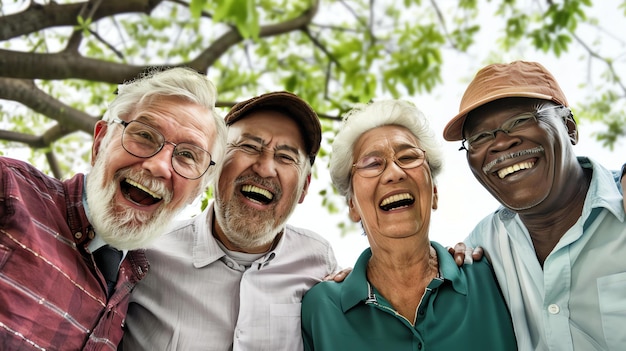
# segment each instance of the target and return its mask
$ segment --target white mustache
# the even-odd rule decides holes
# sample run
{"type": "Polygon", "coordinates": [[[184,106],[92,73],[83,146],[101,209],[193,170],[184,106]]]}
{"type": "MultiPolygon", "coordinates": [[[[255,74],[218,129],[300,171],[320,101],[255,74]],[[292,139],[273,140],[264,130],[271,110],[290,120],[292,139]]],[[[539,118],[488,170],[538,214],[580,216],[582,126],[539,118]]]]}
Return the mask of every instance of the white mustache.
{"type": "Polygon", "coordinates": [[[507,154],[499,157],[493,160],[483,167],[482,169],[484,173],[490,173],[493,168],[500,163],[504,162],[506,160],[537,153],[541,153],[544,152],[544,148],[541,146],[539,146],[534,148],[507,154]]]}

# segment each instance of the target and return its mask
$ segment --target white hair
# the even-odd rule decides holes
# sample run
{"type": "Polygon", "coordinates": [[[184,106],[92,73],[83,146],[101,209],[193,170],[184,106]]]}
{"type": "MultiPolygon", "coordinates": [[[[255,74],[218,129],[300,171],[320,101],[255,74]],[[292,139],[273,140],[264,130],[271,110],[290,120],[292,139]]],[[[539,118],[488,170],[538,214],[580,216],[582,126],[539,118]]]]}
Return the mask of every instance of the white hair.
{"type": "MultiPolygon", "coordinates": [[[[103,121],[110,121],[130,113],[138,106],[154,97],[165,96],[177,97],[197,104],[208,110],[216,130],[211,151],[212,160],[220,167],[224,158],[227,133],[225,122],[215,108],[217,96],[217,91],[214,85],[206,75],[201,74],[190,68],[182,67],[176,67],[167,69],[155,69],[134,80],[118,86],[117,97],[112,101],[103,117],[103,121]]],[[[202,178],[201,188],[205,188],[219,173],[219,167],[212,166],[202,178]]],[[[105,138],[101,144],[100,149],[107,147],[110,138],[105,138]]]]}
{"type": "Polygon", "coordinates": [[[344,116],[342,125],[333,142],[330,164],[330,172],[333,183],[341,195],[348,197],[351,192],[351,172],[354,161],[353,149],[354,145],[361,135],[372,129],[387,125],[395,125],[405,127],[418,139],[420,147],[426,152],[426,158],[434,180],[441,170],[443,165],[443,152],[433,130],[430,128],[428,120],[420,110],[410,102],[401,100],[383,100],[364,104],[358,104],[344,116]]]}

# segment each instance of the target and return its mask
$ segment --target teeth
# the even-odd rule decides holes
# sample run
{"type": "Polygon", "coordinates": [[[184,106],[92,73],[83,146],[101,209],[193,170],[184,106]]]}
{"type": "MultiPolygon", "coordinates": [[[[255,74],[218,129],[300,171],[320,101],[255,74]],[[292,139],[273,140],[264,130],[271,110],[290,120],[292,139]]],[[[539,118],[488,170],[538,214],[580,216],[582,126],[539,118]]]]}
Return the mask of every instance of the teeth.
{"type": "Polygon", "coordinates": [[[132,180],[127,178],[125,181],[133,186],[138,188],[147,193],[151,196],[156,199],[161,199],[162,197],[149,189],[138,183],[132,180]]]}
{"type": "Polygon", "coordinates": [[[384,199],[380,205],[382,207],[390,204],[396,202],[403,200],[414,200],[413,196],[407,193],[402,193],[404,194],[396,194],[384,199]]]}
{"type": "Polygon", "coordinates": [[[253,185],[245,185],[242,187],[242,191],[247,192],[252,192],[257,193],[265,197],[270,200],[274,199],[273,198],[273,194],[270,192],[264,189],[257,187],[253,185]]]}
{"type": "Polygon", "coordinates": [[[527,161],[526,162],[522,162],[502,169],[497,172],[500,179],[504,178],[505,177],[510,174],[520,170],[532,168],[535,162],[527,161]]]}

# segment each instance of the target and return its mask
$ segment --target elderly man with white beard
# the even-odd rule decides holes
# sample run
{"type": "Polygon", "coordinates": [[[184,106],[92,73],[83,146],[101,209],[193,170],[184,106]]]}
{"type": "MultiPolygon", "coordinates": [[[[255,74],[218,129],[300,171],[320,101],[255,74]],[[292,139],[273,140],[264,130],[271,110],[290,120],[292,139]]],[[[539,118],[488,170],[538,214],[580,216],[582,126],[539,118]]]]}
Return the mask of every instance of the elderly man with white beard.
{"type": "Polygon", "coordinates": [[[226,126],[215,110],[216,89],[206,76],[185,68],[174,68],[168,70],[154,71],[135,81],[119,86],[118,93],[102,120],[97,122],[94,133],[92,169],[87,175],[78,174],[64,182],[51,178],[27,163],[0,156],[0,335],[2,350],[114,350],[120,342],[130,294],[137,282],[146,275],[149,265],[141,248],[166,231],[167,225],[180,210],[202,192],[215,174],[215,165],[222,161],[225,146],[226,126]]]}
{"type": "Polygon", "coordinates": [[[305,101],[288,92],[272,92],[236,104],[225,117],[228,128],[227,150],[215,193],[215,200],[199,215],[176,225],[173,231],[158,239],[145,253],[152,264],[151,272],[137,287],[131,298],[122,348],[127,351],[146,350],[284,350],[295,351],[303,349],[300,322],[301,300],[306,291],[336,269],[336,262],[332,248],[327,241],[315,233],[286,224],[296,205],[304,200],[309,185],[311,168],[321,143],[321,126],[317,115],[305,101]]]}

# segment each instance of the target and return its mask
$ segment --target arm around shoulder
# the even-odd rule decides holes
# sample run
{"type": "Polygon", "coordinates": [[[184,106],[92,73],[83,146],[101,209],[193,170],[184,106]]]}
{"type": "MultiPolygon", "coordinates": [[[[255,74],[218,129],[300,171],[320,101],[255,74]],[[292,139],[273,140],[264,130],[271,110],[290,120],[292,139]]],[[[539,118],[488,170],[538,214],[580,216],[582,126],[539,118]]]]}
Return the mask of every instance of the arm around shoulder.
{"type": "Polygon", "coordinates": [[[620,179],[621,184],[623,199],[624,210],[626,211],[626,196],[624,190],[625,188],[626,190],[626,163],[622,166],[621,177],[621,181],[620,179]]]}

